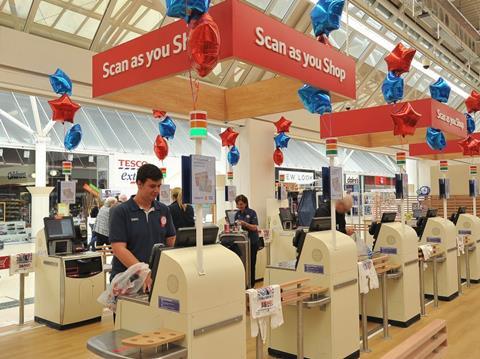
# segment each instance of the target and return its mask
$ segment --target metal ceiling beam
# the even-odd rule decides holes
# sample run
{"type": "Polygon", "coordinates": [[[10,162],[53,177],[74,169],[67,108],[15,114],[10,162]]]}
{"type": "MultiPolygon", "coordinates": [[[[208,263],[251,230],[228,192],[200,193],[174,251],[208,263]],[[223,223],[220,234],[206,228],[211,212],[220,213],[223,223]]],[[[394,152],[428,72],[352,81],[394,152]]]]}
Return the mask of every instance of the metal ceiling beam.
{"type": "Polygon", "coordinates": [[[109,1],[105,11],[101,19],[99,27],[98,27],[93,39],[90,45],[89,49],[96,52],[98,51],[98,47],[103,36],[109,24],[112,14],[117,2],[117,0],[107,0],[109,1]]]}
{"type": "MultiPolygon", "coordinates": [[[[376,6],[372,6],[365,0],[351,0],[358,8],[379,22],[385,27],[394,33],[399,34],[399,30],[393,24],[390,20],[387,20],[380,16],[376,12],[376,6]]],[[[433,47],[442,53],[447,53],[451,54],[450,50],[442,46],[438,46],[437,41],[427,32],[409,18],[406,17],[401,20],[411,28],[415,30],[419,35],[430,42],[433,47]]],[[[441,67],[446,67],[442,64],[440,64],[438,60],[431,50],[428,50],[423,47],[418,46],[417,42],[413,40],[406,34],[402,34],[403,40],[416,48],[422,48],[422,53],[434,63],[438,63],[441,67]]],[[[380,4],[384,7],[391,13],[398,16],[399,11],[396,7],[386,0],[377,0],[374,4],[380,4]]],[[[461,68],[466,71],[465,65],[456,59],[455,53],[451,55],[450,59],[454,62],[461,68]]],[[[468,81],[465,82],[475,89],[480,81],[475,84],[468,81]]],[[[448,66],[453,73],[458,73],[458,71],[452,70],[451,66],[448,66]]]]}
{"type": "Polygon", "coordinates": [[[40,0],[33,0],[33,1],[28,14],[23,30],[24,32],[29,33],[30,31],[30,29],[33,23],[40,4],[40,0]]]}

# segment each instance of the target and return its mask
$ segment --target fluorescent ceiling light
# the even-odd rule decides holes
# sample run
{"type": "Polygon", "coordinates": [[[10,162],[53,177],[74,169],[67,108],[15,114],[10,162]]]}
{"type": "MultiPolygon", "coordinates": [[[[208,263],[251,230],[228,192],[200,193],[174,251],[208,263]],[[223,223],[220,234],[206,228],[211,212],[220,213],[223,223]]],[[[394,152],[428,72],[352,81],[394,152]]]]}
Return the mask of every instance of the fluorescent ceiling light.
{"type": "MultiPolygon", "coordinates": [[[[396,45],[388,39],[381,34],[371,29],[362,23],[353,16],[349,16],[349,26],[358,32],[366,37],[371,41],[375,43],[383,48],[388,51],[392,51],[396,45]]],[[[425,69],[419,61],[413,58],[412,65],[413,67],[431,78],[436,81],[441,75],[430,69],[425,69]]],[[[451,90],[455,92],[460,96],[465,99],[469,96],[469,94],[453,83],[449,83],[451,90]]],[[[346,23],[346,13],[344,12],[342,16],[342,22],[346,23]]],[[[421,53],[417,49],[417,52],[421,53]]]]}

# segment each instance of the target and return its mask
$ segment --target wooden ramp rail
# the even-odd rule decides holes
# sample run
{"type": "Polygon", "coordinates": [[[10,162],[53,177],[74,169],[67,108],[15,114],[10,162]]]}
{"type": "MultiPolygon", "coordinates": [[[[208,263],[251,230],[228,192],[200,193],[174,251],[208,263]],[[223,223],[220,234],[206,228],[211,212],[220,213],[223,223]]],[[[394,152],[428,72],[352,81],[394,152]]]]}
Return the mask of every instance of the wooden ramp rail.
{"type": "Polygon", "coordinates": [[[432,322],[389,352],[380,359],[430,359],[445,358],[447,353],[447,334],[446,321],[438,319],[432,322]]]}

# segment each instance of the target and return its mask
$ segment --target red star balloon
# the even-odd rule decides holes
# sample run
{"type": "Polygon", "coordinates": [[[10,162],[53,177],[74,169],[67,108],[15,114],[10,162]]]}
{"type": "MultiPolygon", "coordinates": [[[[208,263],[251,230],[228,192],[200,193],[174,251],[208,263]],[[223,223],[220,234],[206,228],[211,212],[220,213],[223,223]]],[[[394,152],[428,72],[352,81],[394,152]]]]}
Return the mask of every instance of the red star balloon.
{"type": "Polygon", "coordinates": [[[480,155],[480,141],[476,139],[471,136],[469,136],[464,139],[458,142],[459,146],[461,147],[463,151],[463,155],[468,156],[480,155]]]}
{"type": "Polygon", "coordinates": [[[417,50],[411,48],[407,48],[400,43],[398,43],[391,53],[390,53],[384,58],[387,63],[388,71],[392,71],[398,76],[404,73],[409,71],[413,58],[417,50]]]}
{"type": "Polygon", "coordinates": [[[68,95],[64,94],[60,98],[53,100],[48,101],[49,104],[53,112],[52,116],[52,120],[59,121],[64,121],[73,123],[75,114],[76,112],[81,106],[73,102],[68,95]]]}
{"type": "Polygon", "coordinates": [[[154,151],[156,155],[159,160],[163,160],[167,157],[169,149],[168,146],[167,142],[162,136],[158,135],[157,135],[154,145],[154,151]]]}
{"type": "Polygon", "coordinates": [[[274,123],[276,127],[278,133],[283,132],[289,132],[290,127],[292,123],[293,122],[288,120],[282,116],[278,121],[274,123]]]}
{"type": "Polygon", "coordinates": [[[188,50],[191,61],[192,67],[196,70],[200,77],[205,77],[210,73],[217,64],[220,50],[220,37],[219,30],[217,25],[209,14],[205,13],[197,20],[192,20],[191,23],[192,28],[189,34],[188,43],[188,50]]]}
{"type": "Polygon", "coordinates": [[[422,116],[422,115],[416,112],[413,108],[410,103],[406,103],[399,111],[391,114],[394,124],[394,135],[400,135],[404,137],[407,135],[412,135],[414,134],[417,123],[422,116]]]}
{"type": "Polygon", "coordinates": [[[470,113],[480,111],[480,95],[477,91],[473,90],[472,89],[471,95],[465,100],[465,104],[467,108],[467,112],[470,113]]]}
{"type": "Polygon", "coordinates": [[[284,160],[283,154],[281,150],[282,149],[277,148],[274,152],[273,157],[273,159],[276,165],[281,166],[284,160]]]}
{"type": "Polygon", "coordinates": [[[154,109],[152,110],[153,114],[153,117],[159,119],[157,118],[162,118],[166,116],[166,112],[164,111],[154,109]]]}
{"type": "Polygon", "coordinates": [[[220,135],[222,142],[222,146],[235,146],[235,143],[239,133],[234,131],[233,128],[229,127],[224,131],[220,135]]]}

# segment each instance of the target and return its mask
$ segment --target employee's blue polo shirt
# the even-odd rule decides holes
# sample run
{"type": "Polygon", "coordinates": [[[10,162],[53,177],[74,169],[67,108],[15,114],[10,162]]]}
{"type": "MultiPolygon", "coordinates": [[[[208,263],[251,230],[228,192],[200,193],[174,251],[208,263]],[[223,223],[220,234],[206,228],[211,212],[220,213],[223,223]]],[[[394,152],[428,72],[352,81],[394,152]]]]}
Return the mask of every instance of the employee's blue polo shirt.
{"type": "MultiPolygon", "coordinates": [[[[167,206],[157,201],[153,201],[151,210],[147,213],[139,207],[132,197],[129,200],[111,209],[110,215],[109,234],[109,238],[112,243],[119,242],[123,242],[127,244],[127,249],[141,262],[148,263],[153,246],[158,243],[166,244],[166,238],[175,236],[175,230],[170,212],[167,206]]],[[[111,279],[117,274],[126,270],[126,268],[115,256],[112,261],[112,268],[111,279]]]]}
{"type": "MultiPolygon", "coordinates": [[[[236,212],[235,216],[235,220],[240,220],[253,225],[258,225],[258,218],[256,212],[252,209],[247,207],[243,212],[239,211],[236,212]]],[[[248,230],[248,236],[250,240],[252,246],[257,245],[259,241],[259,238],[258,231],[252,231],[248,230]]]]}

